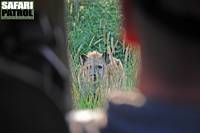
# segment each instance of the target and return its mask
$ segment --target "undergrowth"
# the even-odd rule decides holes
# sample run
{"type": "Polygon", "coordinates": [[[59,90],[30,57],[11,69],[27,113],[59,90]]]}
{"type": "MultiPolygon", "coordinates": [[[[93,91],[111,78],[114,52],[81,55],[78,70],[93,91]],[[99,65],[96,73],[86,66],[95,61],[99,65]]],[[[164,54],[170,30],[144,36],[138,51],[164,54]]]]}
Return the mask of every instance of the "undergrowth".
{"type": "Polygon", "coordinates": [[[119,7],[118,0],[67,0],[67,27],[68,31],[67,32],[68,44],[70,52],[70,57],[72,76],[73,80],[72,87],[72,93],[74,104],[74,108],[79,109],[102,107],[105,100],[106,95],[104,92],[100,91],[97,96],[95,96],[88,94],[88,96],[82,99],[80,96],[78,80],[78,74],[80,66],[80,62],[79,57],[81,54],[85,54],[90,51],[96,50],[102,53],[106,51],[112,50],[113,56],[121,60],[124,68],[125,76],[123,87],[124,91],[134,88],[136,81],[136,70],[137,60],[135,50],[128,47],[124,47],[124,42],[120,38],[121,16],[119,11],[119,7]]]}

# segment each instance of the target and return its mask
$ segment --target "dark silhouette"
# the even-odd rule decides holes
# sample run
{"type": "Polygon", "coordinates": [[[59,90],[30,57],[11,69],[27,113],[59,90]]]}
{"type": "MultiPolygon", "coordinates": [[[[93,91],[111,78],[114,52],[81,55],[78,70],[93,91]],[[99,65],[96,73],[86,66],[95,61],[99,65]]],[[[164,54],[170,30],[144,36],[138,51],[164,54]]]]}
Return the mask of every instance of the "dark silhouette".
{"type": "Polygon", "coordinates": [[[65,30],[64,19],[64,1],[62,0],[53,1],[43,0],[42,1],[36,0],[34,1],[35,9],[35,20],[1,20],[0,23],[0,86],[1,115],[0,113],[1,121],[1,132],[37,133],[65,133],[69,132],[67,123],[65,120],[65,115],[71,108],[70,87],[71,89],[70,78],[70,73],[67,58],[67,50],[65,30]]]}

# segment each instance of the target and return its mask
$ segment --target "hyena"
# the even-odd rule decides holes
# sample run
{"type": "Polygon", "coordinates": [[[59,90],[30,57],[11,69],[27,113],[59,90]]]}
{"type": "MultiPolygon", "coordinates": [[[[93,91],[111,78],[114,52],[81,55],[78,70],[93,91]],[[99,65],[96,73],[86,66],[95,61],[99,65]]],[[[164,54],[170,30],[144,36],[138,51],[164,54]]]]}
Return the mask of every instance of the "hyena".
{"type": "Polygon", "coordinates": [[[123,77],[124,77],[123,66],[120,60],[113,57],[112,54],[105,52],[102,54],[96,51],[91,51],[93,52],[88,52],[87,55],[81,55],[80,58],[81,65],[79,75],[79,83],[81,96],[84,96],[91,92],[94,94],[96,93],[98,87],[99,88],[109,89],[113,89],[117,88],[118,89],[123,86],[122,85],[123,77]]]}

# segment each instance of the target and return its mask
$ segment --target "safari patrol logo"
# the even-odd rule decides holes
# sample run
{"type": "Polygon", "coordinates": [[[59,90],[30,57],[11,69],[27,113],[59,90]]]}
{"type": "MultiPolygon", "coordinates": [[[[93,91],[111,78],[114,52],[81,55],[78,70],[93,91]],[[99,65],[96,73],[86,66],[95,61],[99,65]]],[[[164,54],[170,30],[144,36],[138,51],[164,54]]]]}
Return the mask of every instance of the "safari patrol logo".
{"type": "Polygon", "coordinates": [[[1,1],[1,20],[33,20],[34,18],[34,2],[32,1],[1,1]]]}

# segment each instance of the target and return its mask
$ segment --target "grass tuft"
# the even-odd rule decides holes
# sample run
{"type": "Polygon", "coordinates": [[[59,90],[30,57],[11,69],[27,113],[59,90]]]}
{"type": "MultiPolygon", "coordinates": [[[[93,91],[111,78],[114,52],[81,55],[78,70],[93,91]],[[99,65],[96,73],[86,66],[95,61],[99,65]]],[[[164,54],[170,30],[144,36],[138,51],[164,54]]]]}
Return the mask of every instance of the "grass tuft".
{"type": "Polygon", "coordinates": [[[74,108],[79,109],[84,109],[86,108],[93,109],[97,107],[102,107],[105,100],[106,94],[105,88],[98,88],[95,96],[90,92],[87,97],[82,98],[80,95],[80,87],[78,81],[78,75],[80,66],[80,62],[79,57],[81,54],[85,54],[90,51],[96,50],[102,53],[106,51],[113,51],[113,56],[121,60],[124,68],[125,75],[125,79],[122,87],[124,91],[134,88],[136,81],[137,55],[134,49],[128,48],[123,47],[124,42],[120,38],[120,32],[121,25],[120,20],[121,16],[119,10],[118,0],[92,0],[94,1],[88,0],[66,0],[67,4],[67,13],[68,11],[67,17],[68,39],[69,49],[71,54],[70,58],[71,62],[71,67],[73,82],[72,92],[74,104],[74,108]]]}

